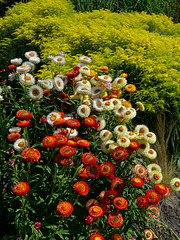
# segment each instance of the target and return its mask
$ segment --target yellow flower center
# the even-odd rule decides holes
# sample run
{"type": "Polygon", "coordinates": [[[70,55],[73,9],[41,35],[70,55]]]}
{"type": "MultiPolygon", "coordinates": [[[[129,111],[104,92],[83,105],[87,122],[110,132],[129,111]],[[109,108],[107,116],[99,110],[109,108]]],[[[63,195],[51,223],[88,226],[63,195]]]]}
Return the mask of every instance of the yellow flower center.
{"type": "Polygon", "coordinates": [[[121,140],[122,142],[126,142],[128,140],[126,138],[122,138],[121,140]]]}
{"type": "Polygon", "coordinates": [[[151,154],[155,153],[152,151],[154,150],[149,149],[151,150],[147,151],[151,154]]]}
{"type": "Polygon", "coordinates": [[[71,129],[70,132],[72,134],[76,131],[73,129],[71,129]]]}
{"type": "Polygon", "coordinates": [[[104,79],[108,79],[109,77],[108,76],[104,76],[104,79]]]}
{"type": "Polygon", "coordinates": [[[26,66],[22,66],[19,68],[26,68],[26,66]]]}
{"type": "Polygon", "coordinates": [[[60,87],[61,86],[61,82],[59,81],[57,81],[57,85],[60,87]]]}
{"type": "Polygon", "coordinates": [[[52,115],[51,117],[51,121],[54,121],[58,118],[57,117],[56,115],[52,115]]]}
{"type": "Polygon", "coordinates": [[[110,102],[108,101],[104,104],[109,106],[110,104],[110,102]]]}
{"type": "Polygon", "coordinates": [[[104,135],[105,138],[109,133],[110,132],[105,132],[104,135]]]}
{"type": "Polygon", "coordinates": [[[58,58],[57,61],[62,61],[62,58],[58,58]]]}
{"type": "Polygon", "coordinates": [[[148,137],[152,137],[154,135],[152,133],[148,133],[147,135],[148,137]]]}
{"type": "Polygon", "coordinates": [[[26,79],[27,81],[31,80],[31,77],[27,76],[26,79]]]}
{"type": "Polygon", "coordinates": [[[98,213],[99,211],[99,207],[95,207],[95,205],[92,210],[93,213],[98,213]]]}
{"type": "Polygon", "coordinates": [[[36,153],[32,150],[29,151],[25,154],[30,157],[36,156],[36,153]]]}

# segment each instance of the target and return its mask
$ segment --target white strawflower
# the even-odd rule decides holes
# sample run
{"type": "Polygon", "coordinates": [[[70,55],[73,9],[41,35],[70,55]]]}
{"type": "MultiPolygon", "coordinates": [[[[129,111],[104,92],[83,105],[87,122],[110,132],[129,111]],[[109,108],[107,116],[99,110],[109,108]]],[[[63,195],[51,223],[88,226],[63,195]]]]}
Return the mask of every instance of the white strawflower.
{"type": "Polygon", "coordinates": [[[28,59],[30,60],[29,61],[33,63],[33,64],[37,64],[40,63],[40,58],[38,57],[32,57],[28,59]]]}
{"type": "Polygon", "coordinates": [[[54,79],[54,86],[57,91],[63,91],[64,87],[64,83],[62,79],[60,77],[56,76],[54,79]]]}
{"type": "Polygon", "coordinates": [[[84,104],[83,104],[79,106],[77,110],[77,114],[82,118],[85,118],[89,116],[91,111],[90,107],[84,104]]]}
{"type": "Polygon", "coordinates": [[[103,141],[107,141],[111,139],[113,135],[112,134],[109,130],[105,130],[105,129],[101,131],[100,134],[100,139],[103,141]]]}
{"type": "Polygon", "coordinates": [[[156,158],[157,156],[157,154],[155,150],[154,149],[150,149],[148,150],[143,152],[143,155],[148,158],[152,160],[156,158]]]}
{"type": "Polygon", "coordinates": [[[32,71],[35,69],[35,64],[29,61],[25,62],[24,63],[23,61],[22,66],[28,66],[32,69],[29,70],[32,71]]]}
{"type": "Polygon", "coordinates": [[[75,129],[69,128],[65,128],[68,130],[68,134],[67,135],[68,139],[72,139],[74,137],[78,136],[78,131],[75,129]]]}
{"type": "Polygon", "coordinates": [[[114,109],[114,105],[111,101],[107,100],[103,102],[103,106],[102,104],[104,110],[108,110],[109,111],[114,109]]]}
{"type": "Polygon", "coordinates": [[[22,59],[20,58],[14,58],[16,59],[11,59],[11,63],[15,65],[20,65],[22,63],[22,59]]]}
{"type": "Polygon", "coordinates": [[[0,102],[4,100],[3,96],[1,94],[0,97],[0,102]]]}
{"type": "Polygon", "coordinates": [[[15,78],[15,73],[11,73],[8,75],[8,79],[11,81],[13,81],[15,78]]]}
{"type": "Polygon", "coordinates": [[[21,152],[26,148],[24,147],[28,147],[28,143],[27,140],[24,139],[24,138],[20,138],[15,141],[13,146],[16,151],[21,152]]]}
{"type": "Polygon", "coordinates": [[[14,132],[18,132],[18,134],[21,130],[21,128],[19,127],[12,127],[14,128],[10,128],[9,131],[10,133],[14,132]]]}
{"type": "Polygon", "coordinates": [[[149,178],[152,183],[157,184],[158,184],[162,181],[163,177],[162,173],[158,171],[151,171],[149,174],[149,178]]]}
{"type": "Polygon", "coordinates": [[[48,55],[47,58],[48,60],[52,61],[54,57],[53,55],[48,55]]]}
{"type": "Polygon", "coordinates": [[[30,59],[32,57],[37,57],[37,53],[34,51],[29,51],[25,53],[25,57],[28,59],[30,59]]]}
{"type": "Polygon", "coordinates": [[[99,77],[100,81],[102,81],[104,83],[112,82],[112,78],[110,76],[106,75],[102,75],[100,76],[99,77]]]}
{"type": "Polygon", "coordinates": [[[19,72],[20,74],[23,73],[28,73],[31,69],[32,68],[28,65],[23,65],[19,67],[18,66],[16,70],[18,74],[19,72]]]}
{"type": "Polygon", "coordinates": [[[116,78],[113,82],[113,83],[116,87],[117,88],[119,89],[120,87],[120,89],[126,85],[127,83],[127,82],[126,78],[120,77],[116,78]]]}
{"type": "Polygon", "coordinates": [[[102,151],[105,153],[111,153],[112,151],[112,147],[111,147],[114,142],[113,140],[109,140],[107,141],[103,141],[101,145],[102,151]]]}
{"type": "Polygon", "coordinates": [[[19,77],[20,84],[21,82],[22,84],[27,86],[31,86],[35,84],[35,79],[32,74],[28,73],[24,74],[21,74],[19,77]]]}
{"type": "Polygon", "coordinates": [[[147,167],[147,171],[149,175],[152,171],[156,171],[161,172],[161,168],[158,164],[154,163],[151,164],[150,163],[147,167]]]}
{"type": "Polygon", "coordinates": [[[62,56],[56,56],[53,58],[53,62],[58,66],[64,65],[66,62],[65,58],[62,56]]]}
{"type": "Polygon", "coordinates": [[[125,112],[127,109],[125,106],[120,106],[119,108],[114,110],[114,114],[118,117],[123,117],[125,112]]]}
{"type": "Polygon", "coordinates": [[[36,100],[40,100],[43,96],[43,89],[38,85],[34,85],[30,87],[28,91],[28,94],[31,99],[36,100]]]}
{"type": "Polygon", "coordinates": [[[124,125],[117,125],[114,129],[114,133],[116,137],[120,138],[124,136],[125,135],[127,131],[127,127],[124,125]]]}
{"type": "Polygon", "coordinates": [[[91,95],[93,98],[97,98],[101,96],[104,92],[104,89],[100,87],[97,86],[97,87],[92,88],[91,91],[91,95]]]}
{"type": "Polygon", "coordinates": [[[48,89],[49,90],[53,88],[53,81],[52,83],[53,79],[52,81],[50,79],[46,79],[44,80],[38,80],[38,85],[39,85],[44,89],[48,89]]]}
{"type": "Polygon", "coordinates": [[[79,70],[81,74],[84,74],[88,76],[89,74],[90,76],[90,70],[87,66],[83,66],[82,68],[81,66],[79,70]]]}
{"type": "Polygon", "coordinates": [[[79,59],[80,62],[86,64],[90,64],[91,63],[91,59],[89,57],[85,56],[81,56],[79,59]]]}
{"type": "Polygon", "coordinates": [[[85,95],[90,95],[91,93],[91,89],[88,87],[83,85],[79,85],[81,86],[78,86],[76,91],[77,91],[78,94],[85,95]]]}
{"type": "Polygon", "coordinates": [[[61,118],[61,115],[57,112],[54,111],[50,113],[47,115],[47,123],[52,126],[54,126],[53,122],[54,123],[58,118],[61,118]]]}
{"type": "Polygon", "coordinates": [[[82,86],[82,85],[87,87],[90,88],[91,88],[91,83],[90,82],[86,80],[81,80],[83,81],[78,81],[77,84],[78,86],[82,86]]]}
{"type": "Polygon", "coordinates": [[[130,143],[130,140],[126,137],[125,136],[117,140],[117,142],[118,146],[126,148],[129,147],[130,143]]]}
{"type": "Polygon", "coordinates": [[[103,105],[103,100],[98,98],[92,100],[93,107],[96,111],[101,112],[104,110],[103,105]]]}
{"type": "Polygon", "coordinates": [[[0,95],[2,92],[2,88],[0,86],[0,95]]]}

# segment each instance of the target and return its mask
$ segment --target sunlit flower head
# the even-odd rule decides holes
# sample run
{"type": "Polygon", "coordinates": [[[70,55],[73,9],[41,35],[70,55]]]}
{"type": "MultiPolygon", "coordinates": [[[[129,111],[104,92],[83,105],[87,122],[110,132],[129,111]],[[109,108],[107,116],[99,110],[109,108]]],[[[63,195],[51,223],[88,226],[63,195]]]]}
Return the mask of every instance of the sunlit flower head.
{"type": "Polygon", "coordinates": [[[98,98],[102,95],[104,94],[104,89],[99,86],[92,88],[91,91],[91,96],[94,98],[98,98]]]}
{"type": "Polygon", "coordinates": [[[16,195],[21,196],[27,194],[29,190],[29,184],[26,182],[20,182],[18,183],[14,186],[12,190],[16,195]]]}
{"type": "Polygon", "coordinates": [[[100,81],[104,83],[111,82],[112,82],[112,78],[110,76],[106,75],[102,75],[100,76],[99,77],[100,81]]]}
{"type": "Polygon", "coordinates": [[[61,202],[57,205],[57,209],[58,213],[64,217],[68,217],[73,211],[73,206],[70,202],[64,201],[62,202],[61,202]]]}
{"type": "Polygon", "coordinates": [[[43,89],[38,85],[34,85],[30,87],[28,91],[28,94],[31,99],[36,100],[41,100],[39,99],[43,98],[43,93],[44,95],[43,89]]]}
{"type": "Polygon", "coordinates": [[[105,240],[105,239],[101,234],[95,233],[97,234],[93,234],[90,238],[90,240],[105,240]]]}
{"type": "Polygon", "coordinates": [[[96,121],[94,117],[88,117],[84,119],[84,124],[88,127],[94,127],[96,123],[96,121]]]}
{"type": "Polygon", "coordinates": [[[89,186],[86,182],[82,181],[80,181],[76,182],[73,186],[73,188],[79,195],[83,196],[86,196],[88,194],[89,190],[89,186]]]}
{"type": "Polygon", "coordinates": [[[52,81],[54,80],[50,79],[47,79],[43,80],[38,80],[38,85],[39,85],[44,89],[48,89],[49,90],[53,88],[53,82],[52,81]]]}
{"type": "Polygon", "coordinates": [[[171,178],[170,185],[171,189],[176,192],[179,191],[180,191],[180,179],[176,177],[172,179],[171,178]]]}
{"type": "Polygon", "coordinates": [[[117,142],[118,146],[126,148],[129,147],[130,143],[130,141],[127,137],[123,136],[123,137],[118,139],[117,142]]]}
{"type": "Polygon", "coordinates": [[[140,207],[146,207],[148,205],[149,201],[147,196],[145,195],[140,195],[137,199],[137,205],[140,207]]]}
{"type": "Polygon", "coordinates": [[[111,98],[110,101],[111,102],[113,103],[114,107],[113,109],[115,110],[120,108],[121,106],[121,101],[119,99],[115,98],[111,98]]]}
{"type": "Polygon", "coordinates": [[[90,73],[90,69],[86,66],[82,66],[81,68],[80,66],[79,72],[82,74],[84,74],[88,76],[89,74],[90,76],[91,71],[90,73]]]}
{"type": "Polygon", "coordinates": [[[136,165],[135,168],[135,172],[136,176],[141,178],[145,178],[147,174],[147,171],[145,167],[141,165],[136,165]]]}
{"type": "Polygon", "coordinates": [[[148,230],[150,229],[145,229],[144,232],[145,230],[146,240],[152,240],[153,239],[153,235],[152,231],[148,230]]]}
{"type": "Polygon", "coordinates": [[[105,102],[104,100],[102,105],[104,110],[105,110],[109,111],[114,109],[114,105],[110,100],[106,100],[105,102]]]}
{"type": "Polygon", "coordinates": [[[15,124],[19,127],[24,128],[28,126],[29,126],[30,122],[29,120],[21,120],[19,121],[15,124]]]}
{"type": "Polygon", "coordinates": [[[36,149],[32,148],[25,148],[22,152],[21,154],[24,160],[28,162],[38,162],[40,157],[41,157],[41,156],[40,152],[36,149]]]}
{"type": "Polygon", "coordinates": [[[81,124],[80,123],[77,119],[73,118],[68,119],[66,121],[66,125],[70,128],[74,128],[72,129],[79,128],[81,124]]]}
{"type": "Polygon", "coordinates": [[[32,57],[37,57],[37,55],[38,57],[37,52],[33,51],[27,51],[29,52],[25,52],[25,56],[28,60],[29,59],[32,57]]]}
{"type": "Polygon", "coordinates": [[[37,57],[33,56],[35,57],[30,57],[29,60],[31,62],[34,64],[36,64],[40,63],[40,59],[41,58],[37,57]]]}
{"type": "Polygon", "coordinates": [[[155,213],[158,215],[160,215],[160,211],[158,207],[155,205],[150,205],[147,209],[147,214],[149,217],[155,219],[153,218],[157,218],[157,216],[152,214],[153,213],[149,212],[151,211],[155,213]],[[150,211],[148,211],[149,209],[150,211]]]}
{"type": "Polygon", "coordinates": [[[119,89],[120,87],[120,89],[124,87],[127,83],[127,82],[126,78],[120,77],[116,78],[113,82],[113,84],[119,89]]]}
{"type": "Polygon", "coordinates": [[[12,142],[20,138],[21,136],[22,135],[17,132],[13,132],[9,134],[8,135],[7,137],[10,142],[12,142]]]}
{"type": "Polygon", "coordinates": [[[53,61],[57,66],[61,66],[65,64],[66,62],[65,58],[62,56],[56,56],[52,59],[53,61]]]}
{"type": "Polygon", "coordinates": [[[123,210],[127,208],[128,206],[128,202],[125,198],[121,197],[116,197],[113,201],[113,203],[116,208],[120,210],[123,210]]]}
{"type": "Polygon", "coordinates": [[[89,141],[84,139],[81,139],[77,141],[77,146],[85,148],[88,148],[90,146],[90,142],[89,141]]]}
{"type": "Polygon", "coordinates": [[[32,68],[28,65],[22,65],[18,67],[17,67],[16,71],[18,72],[16,73],[25,74],[23,73],[28,73],[31,69],[32,68]]]}
{"type": "Polygon", "coordinates": [[[27,86],[31,86],[35,84],[35,78],[33,77],[34,76],[29,73],[25,73],[27,74],[21,74],[19,77],[20,84],[21,82],[22,84],[27,86]]]}
{"type": "Polygon", "coordinates": [[[143,152],[143,155],[151,160],[155,159],[157,156],[157,152],[153,149],[148,149],[148,150],[143,152]]]}
{"type": "Polygon", "coordinates": [[[32,118],[32,113],[31,113],[28,111],[24,110],[20,110],[16,112],[16,117],[20,120],[28,120],[32,118]]]}
{"type": "Polygon", "coordinates": [[[67,135],[68,139],[73,139],[73,138],[78,136],[78,131],[76,129],[70,128],[66,128],[67,132],[68,130],[67,135]]]}
{"type": "Polygon", "coordinates": [[[156,141],[156,136],[153,132],[149,132],[145,134],[144,135],[144,139],[150,143],[150,144],[154,144],[156,141]]]}
{"type": "Polygon", "coordinates": [[[20,65],[22,63],[22,59],[20,58],[14,58],[16,59],[11,59],[11,63],[15,65],[20,65]]]}
{"type": "Polygon", "coordinates": [[[166,188],[167,192],[165,194],[161,194],[162,197],[167,197],[171,194],[171,190],[170,187],[164,184],[164,185],[166,188]]]}
{"type": "Polygon", "coordinates": [[[149,203],[155,204],[159,202],[161,198],[161,195],[154,190],[152,189],[150,189],[146,191],[146,195],[148,199],[149,203]]]}
{"type": "Polygon", "coordinates": [[[81,118],[85,118],[89,117],[89,116],[91,112],[91,111],[90,107],[84,104],[80,105],[77,109],[77,113],[81,118]]]}
{"type": "Polygon", "coordinates": [[[104,110],[103,105],[103,100],[98,98],[94,99],[93,98],[92,102],[94,110],[96,110],[98,112],[102,112],[104,110]]]}
{"type": "Polygon", "coordinates": [[[120,213],[114,211],[114,212],[109,213],[108,218],[108,222],[110,226],[114,228],[118,228],[122,226],[123,224],[123,218],[120,213]]]}
{"type": "Polygon", "coordinates": [[[21,152],[25,149],[26,146],[28,146],[28,142],[27,141],[26,142],[24,138],[20,138],[15,141],[13,146],[16,151],[21,152]]]}
{"type": "Polygon", "coordinates": [[[56,76],[54,79],[54,83],[53,81],[54,87],[55,89],[60,92],[63,91],[64,87],[64,82],[60,77],[56,76]]]}
{"type": "Polygon", "coordinates": [[[57,119],[61,118],[61,115],[57,112],[54,111],[50,113],[47,115],[47,123],[52,126],[54,126],[54,124],[53,124],[57,119]]]}
{"type": "Polygon", "coordinates": [[[114,132],[115,136],[120,138],[124,136],[125,135],[127,131],[127,127],[124,125],[118,125],[114,128],[114,132]]]}
{"type": "Polygon", "coordinates": [[[103,210],[100,206],[96,205],[92,205],[94,206],[91,206],[88,210],[89,213],[92,217],[97,218],[101,217],[103,214],[103,210]]]}
{"type": "Polygon", "coordinates": [[[154,187],[156,191],[160,194],[166,194],[167,193],[167,189],[165,185],[161,184],[155,184],[155,186],[154,187]]]}
{"type": "Polygon", "coordinates": [[[125,86],[125,89],[126,91],[132,93],[130,92],[135,92],[136,90],[136,89],[135,85],[131,84],[129,84],[125,86]]]}
{"type": "Polygon", "coordinates": [[[43,140],[42,142],[44,147],[47,148],[51,148],[56,146],[58,140],[57,139],[54,135],[52,136],[46,136],[43,140]]]}
{"type": "Polygon", "coordinates": [[[132,178],[131,179],[131,184],[135,187],[142,187],[144,184],[144,182],[142,178],[138,177],[134,177],[132,178]]]}
{"type": "Polygon", "coordinates": [[[111,131],[107,130],[102,130],[100,133],[100,139],[103,141],[107,141],[111,139],[113,135],[112,135],[111,131]]]}
{"type": "Polygon", "coordinates": [[[80,62],[86,64],[90,64],[91,63],[91,59],[89,57],[85,56],[81,56],[79,59],[80,62]]]}
{"type": "Polygon", "coordinates": [[[113,140],[109,140],[107,141],[102,142],[101,147],[101,148],[104,153],[111,153],[112,151],[111,146],[109,146],[115,142],[113,140]]]}
{"type": "Polygon", "coordinates": [[[119,108],[114,110],[114,114],[118,117],[123,117],[127,109],[125,106],[120,106],[119,108]]]}

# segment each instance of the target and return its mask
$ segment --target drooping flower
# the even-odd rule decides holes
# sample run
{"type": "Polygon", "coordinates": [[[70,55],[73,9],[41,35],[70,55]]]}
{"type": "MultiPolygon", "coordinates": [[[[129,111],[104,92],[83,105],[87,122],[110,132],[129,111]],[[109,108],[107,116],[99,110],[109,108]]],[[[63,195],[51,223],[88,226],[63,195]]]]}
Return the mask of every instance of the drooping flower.
{"type": "Polygon", "coordinates": [[[115,161],[121,161],[125,159],[129,154],[127,149],[123,147],[119,147],[115,148],[112,152],[112,156],[115,161]]]}
{"type": "Polygon", "coordinates": [[[86,167],[86,171],[88,175],[88,176],[94,179],[98,179],[99,178],[101,174],[101,170],[99,165],[95,162],[90,165],[87,165],[86,167]]]}
{"type": "Polygon", "coordinates": [[[11,161],[8,161],[7,165],[8,163],[8,166],[12,167],[10,166],[14,166],[15,162],[13,160],[9,160],[11,161]]]}
{"type": "Polygon", "coordinates": [[[156,141],[156,135],[152,132],[148,132],[144,134],[144,139],[148,141],[150,144],[154,144],[156,141]]]}
{"type": "Polygon", "coordinates": [[[146,207],[148,204],[149,203],[148,198],[146,195],[142,195],[138,197],[137,200],[137,205],[141,207],[146,207]]]}
{"type": "Polygon", "coordinates": [[[146,195],[148,199],[149,203],[155,204],[159,202],[161,198],[161,195],[154,190],[152,189],[150,189],[146,191],[146,195]]]}
{"type": "Polygon", "coordinates": [[[152,231],[151,231],[148,229],[143,230],[145,231],[146,240],[152,240],[153,239],[153,235],[152,231]]]}
{"type": "Polygon", "coordinates": [[[172,179],[171,178],[170,185],[171,189],[176,192],[179,191],[180,191],[180,179],[176,177],[172,179]]]}
{"type": "Polygon", "coordinates": [[[43,96],[44,93],[42,88],[38,85],[33,85],[29,88],[28,93],[29,97],[34,100],[40,100],[43,96]]]}
{"type": "Polygon", "coordinates": [[[36,149],[32,148],[25,148],[22,153],[21,153],[24,160],[28,162],[38,162],[38,161],[41,156],[40,152],[36,149]]]}
{"type": "Polygon", "coordinates": [[[15,124],[19,127],[24,128],[28,126],[29,126],[30,122],[29,120],[21,120],[23,121],[19,121],[15,124]]]}
{"type": "Polygon", "coordinates": [[[66,125],[71,128],[75,128],[73,129],[80,127],[80,123],[77,119],[73,118],[68,119],[66,121],[66,125]]]}
{"type": "Polygon", "coordinates": [[[25,110],[19,110],[18,112],[17,110],[16,117],[20,120],[28,120],[32,118],[32,113],[29,112],[25,110]]]}
{"type": "Polygon", "coordinates": [[[90,215],[89,215],[85,218],[85,222],[88,224],[92,224],[90,223],[94,222],[94,217],[93,217],[90,215]]]}
{"type": "Polygon", "coordinates": [[[140,111],[144,111],[145,109],[145,108],[142,102],[138,101],[137,103],[136,101],[136,104],[140,111]]]}
{"type": "Polygon", "coordinates": [[[96,121],[94,117],[88,117],[84,119],[84,124],[88,127],[94,127],[96,123],[96,121]]]}
{"type": "Polygon", "coordinates": [[[153,218],[157,218],[157,216],[152,214],[153,213],[149,212],[151,211],[155,213],[158,215],[160,214],[160,212],[159,208],[155,205],[150,205],[147,209],[147,214],[149,217],[155,219],[153,218]],[[149,209],[150,211],[148,211],[149,209]]]}
{"type": "Polygon", "coordinates": [[[124,190],[125,184],[125,183],[123,179],[119,177],[114,177],[111,181],[110,185],[110,189],[113,190],[117,191],[118,193],[122,192],[123,188],[124,190]]]}
{"type": "Polygon", "coordinates": [[[8,135],[7,137],[10,142],[12,142],[20,138],[21,136],[22,135],[17,132],[13,132],[9,134],[8,135]]]}
{"type": "Polygon", "coordinates": [[[90,207],[88,211],[91,216],[95,218],[98,218],[102,216],[103,215],[103,211],[101,207],[96,205],[94,205],[90,207]]]}
{"type": "Polygon", "coordinates": [[[108,204],[113,204],[113,200],[117,197],[119,197],[119,193],[117,191],[113,190],[107,190],[106,192],[105,190],[104,196],[102,202],[108,204]]]}
{"type": "Polygon", "coordinates": [[[132,178],[131,179],[131,184],[136,187],[142,187],[144,184],[144,182],[142,178],[138,177],[134,177],[132,178]]]}
{"type": "Polygon", "coordinates": [[[141,165],[137,164],[135,167],[135,172],[136,176],[141,178],[145,178],[147,174],[147,171],[145,167],[141,165]]]}
{"type": "Polygon", "coordinates": [[[105,239],[102,235],[97,233],[98,234],[93,234],[90,238],[90,240],[105,240],[105,239]]]}
{"type": "Polygon", "coordinates": [[[86,165],[90,165],[96,162],[97,160],[97,159],[93,154],[89,153],[88,154],[87,152],[83,154],[81,159],[83,164],[86,165]]]}
{"type": "Polygon", "coordinates": [[[58,141],[56,137],[54,135],[52,136],[46,136],[43,140],[42,142],[44,147],[47,148],[51,148],[55,147],[58,141]]]}
{"type": "Polygon", "coordinates": [[[89,186],[86,182],[82,181],[80,181],[76,182],[73,186],[73,188],[79,195],[83,196],[86,196],[88,194],[89,190],[89,186]]]}
{"type": "Polygon", "coordinates": [[[9,129],[9,131],[10,133],[15,132],[19,133],[21,130],[21,128],[19,127],[13,127],[9,129]]]}
{"type": "Polygon", "coordinates": [[[64,217],[68,217],[73,211],[73,206],[70,202],[64,201],[60,202],[57,206],[57,209],[58,213],[64,217]]]}
{"type": "Polygon", "coordinates": [[[70,158],[76,154],[76,152],[74,148],[74,147],[69,146],[65,145],[66,146],[62,146],[59,151],[62,156],[66,158],[70,158]]]}
{"type": "Polygon", "coordinates": [[[106,177],[112,174],[113,172],[114,174],[115,167],[113,163],[106,161],[108,162],[103,162],[100,166],[101,171],[101,175],[105,176],[106,177]]]}
{"type": "Polygon", "coordinates": [[[83,178],[87,178],[90,176],[87,175],[86,168],[81,168],[78,172],[78,176],[83,178]]]}
{"type": "Polygon", "coordinates": [[[123,240],[122,236],[118,233],[112,233],[110,237],[110,240],[123,240]]]}
{"type": "Polygon", "coordinates": [[[123,222],[123,218],[120,213],[114,211],[110,213],[109,212],[108,218],[108,222],[111,227],[117,228],[122,226],[123,222]]]}
{"type": "Polygon", "coordinates": [[[26,182],[20,182],[18,183],[14,186],[12,190],[16,195],[21,196],[27,194],[29,190],[29,184],[26,182]]]}
{"type": "Polygon", "coordinates": [[[116,197],[113,201],[114,206],[118,209],[121,210],[123,210],[127,208],[128,204],[128,202],[125,198],[121,197],[116,197]]]}

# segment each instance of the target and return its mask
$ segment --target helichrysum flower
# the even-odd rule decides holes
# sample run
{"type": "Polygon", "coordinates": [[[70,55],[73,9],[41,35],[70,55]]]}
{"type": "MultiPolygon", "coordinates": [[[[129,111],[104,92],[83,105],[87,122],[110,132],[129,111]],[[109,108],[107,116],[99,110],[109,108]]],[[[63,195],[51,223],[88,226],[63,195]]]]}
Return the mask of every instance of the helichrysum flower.
{"type": "Polygon", "coordinates": [[[64,65],[66,62],[65,58],[62,56],[56,56],[52,59],[54,63],[58,66],[64,65]]]}
{"type": "Polygon", "coordinates": [[[114,114],[118,117],[123,117],[125,112],[126,112],[127,108],[124,106],[120,106],[119,108],[114,110],[114,114]]]}
{"type": "Polygon", "coordinates": [[[88,76],[89,74],[90,76],[90,69],[86,66],[82,66],[82,68],[81,66],[79,70],[81,74],[84,74],[88,76]]]}
{"type": "Polygon", "coordinates": [[[61,118],[61,115],[57,112],[54,111],[50,113],[47,115],[47,123],[52,126],[53,126],[53,123],[59,118],[61,118]]]}
{"type": "Polygon", "coordinates": [[[158,164],[152,163],[151,165],[150,163],[147,167],[147,170],[148,174],[151,174],[152,171],[156,171],[161,172],[161,168],[158,164]]]}
{"type": "Polygon", "coordinates": [[[92,101],[92,102],[94,110],[96,110],[98,112],[102,112],[104,110],[103,105],[103,100],[98,98],[97,98],[93,100],[92,101]]]}
{"type": "Polygon", "coordinates": [[[114,212],[109,213],[108,218],[108,222],[111,227],[118,228],[121,226],[122,226],[123,222],[123,218],[120,213],[114,211],[114,212]]]}
{"type": "Polygon", "coordinates": [[[111,101],[107,100],[102,102],[104,103],[102,105],[104,110],[105,110],[109,111],[114,109],[114,105],[111,101]]]}
{"type": "Polygon", "coordinates": [[[79,106],[77,110],[77,114],[82,118],[90,117],[89,116],[91,111],[90,107],[84,104],[83,104],[79,106]]]}
{"type": "Polygon", "coordinates": [[[121,197],[117,197],[113,200],[113,204],[117,209],[122,210],[126,209],[128,205],[128,202],[125,198],[121,197]]]}
{"type": "Polygon", "coordinates": [[[127,131],[127,127],[124,125],[117,125],[114,129],[114,133],[116,137],[120,138],[124,136],[125,135],[127,131]]]}
{"type": "Polygon", "coordinates": [[[130,143],[130,140],[126,137],[125,136],[123,137],[118,139],[117,142],[118,146],[126,148],[129,147],[130,143]]]}
{"type": "Polygon", "coordinates": [[[161,182],[163,178],[163,176],[161,172],[156,171],[152,171],[149,175],[149,178],[152,183],[157,184],[161,182]]]}
{"type": "Polygon", "coordinates": [[[173,178],[170,182],[170,186],[172,190],[178,192],[176,191],[180,191],[180,179],[176,177],[177,178],[173,178]]]}
{"type": "Polygon", "coordinates": [[[91,91],[91,95],[93,98],[97,98],[104,94],[104,89],[99,86],[92,88],[91,91]]]}
{"type": "Polygon", "coordinates": [[[27,74],[22,74],[19,76],[19,80],[21,84],[22,83],[24,85],[28,86],[32,86],[35,82],[35,80],[32,74],[26,73],[27,74]]]}
{"type": "Polygon", "coordinates": [[[101,147],[103,152],[106,153],[111,153],[112,151],[111,146],[110,148],[110,144],[113,144],[115,142],[113,140],[110,140],[102,142],[101,147]]]}
{"type": "Polygon", "coordinates": [[[113,135],[112,134],[109,130],[102,130],[100,133],[100,139],[103,141],[107,141],[111,139],[113,135]]]}
{"type": "Polygon", "coordinates": [[[41,156],[40,152],[36,149],[32,148],[25,148],[21,154],[24,160],[28,162],[38,162],[40,157],[41,157],[41,156]]]}
{"type": "Polygon", "coordinates": [[[144,154],[144,152],[149,150],[150,146],[150,145],[147,141],[143,140],[138,140],[139,146],[139,150],[138,148],[137,153],[142,154],[144,154]]]}
{"type": "Polygon", "coordinates": [[[38,57],[30,57],[29,60],[31,62],[34,64],[36,64],[40,63],[40,58],[38,57]]]}
{"type": "Polygon", "coordinates": [[[25,53],[25,57],[28,59],[30,59],[32,57],[37,57],[37,52],[33,51],[29,51],[25,53]]]}
{"type": "Polygon", "coordinates": [[[73,189],[80,195],[82,196],[86,196],[89,192],[89,186],[86,182],[82,181],[80,181],[76,182],[73,186],[73,189]]]}
{"type": "Polygon", "coordinates": [[[123,188],[124,190],[125,184],[125,183],[123,179],[119,177],[114,177],[111,181],[110,185],[110,189],[113,190],[117,191],[118,193],[122,192],[123,188]]]}
{"type": "Polygon", "coordinates": [[[14,58],[16,59],[11,59],[11,63],[16,65],[20,65],[22,63],[22,59],[20,58],[14,58]]]}
{"type": "Polygon", "coordinates": [[[148,150],[143,152],[143,155],[148,158],[151,159],[151,160],[156,158],[157,156],[157,152],[153,149],[148,149],[148,150]]]}
{"type": "Polygon", "coordinates": [[[137,176],[141,178],[145,178],[147,174],[147,171],[145,167],[141,165],[136,165],[135,168],[135,172],[136,176],[137,176]]]}
{"type": "Polygon", "coordinates": [[[38,85],[33,85],[29,88],[28,93],[29,97],[34,100],[41,100],[39,99],[43,98],[43,93],[44,95],[43,89],[38,85]]]}
{"type": "Polygon", "coordinates": [[[44,80],[38,80],[38,85],[39,85],[44,89],[49,89],[49,90],[53,88],[53,79],[46,79],[44,80]]]}
{"type": "Polygon", "coordinates": [[[104,83],[112,82],[112,78],[110,76],[106,75],[102,75],[100,76],[99,77],[100,81],[102,81],[104,83]]]}
{"type": "Polygon", "coordinates": [[[114,85],[119,89],[120,87],[120,89],[126,85],[127,83],[127,82],[126,78],[120,77],[118,78],[116,78],[113,82],[114,85]]]}
{"type": "Polygon", "coordinates": [[[146,240],[152,240],[153,239],[153,235],[152,231],[148,230],[150,229],[145,229],[144,232],[145,230],[146,240]]]}
{"type": "Polygon", "coordinates": [[[14,186],[12,190],[16,195],[21,196],[27,194],[29,190],[29,184],[26,182],[20,182],[18,183],[14,186]]]}
{"type": "Polygon", "coordinates": [[[95,218],[98,218],[102,216],[103,215],[103,211],[101,207],[96,205],[91,206],[88,210],[88,211],[90,215],[91,216],[95,218]]]}
{"type": "Polygon", "coordinates": [[[63,91],[64,87],[64,82],[60,77],[56,76],[54,79],[53,83],[54,87],[57,91],[63,91]]]}
{"type": "Polygon", "coordinates": [[[113,109],[115,110],[120,108],[121,104],[121,101],[119,99],[115,98],[111,98],[110,101],[111,102],[113,103],[114,107],[113,109]]]}
{"type": "Polygon", "coordinates": [[[83,95],[90,95],[91,93],[91,89],[88,87],[83,85],[79,85],[77,88],[77,90],[76,90],[78,94],[83,95]]]}
{"type": "Polygon", "coordinates": [[[28,145],[27,141],[23,138],[20,138],[15,141],[13,146],[16,151],[21,152],[25,149],[26,145],[27,147],[28,145]]]}
{"type": "Polygon", "coordinates": [[[86,64],[90,64],[91,63],[91,59],[89,57],[85,56],[81,56],[79,59],[80,62],[86,64]]]}
{"type": "Polygon", "coordinates": [[[57,206],[57,209],[58,213],[64,217],[68,217],[73,211],[73,206],[70,202],[64,201],[60,202],[57,206]]]}
{"type": "Polygon", "coordinates": [[[153,213],[149,212],[152,211],[158,215],[160,214],[160,212],[159,208],[155,205],[150,205],[147,209],[147,214],[149,217],[155,219],[153,218],[157,218],[157,216],[152,214],[153,213]],[[148,211],[149,209],[150,211],[148,211]]]}

